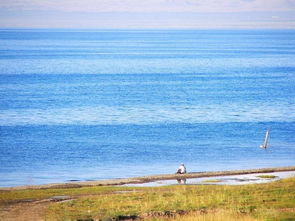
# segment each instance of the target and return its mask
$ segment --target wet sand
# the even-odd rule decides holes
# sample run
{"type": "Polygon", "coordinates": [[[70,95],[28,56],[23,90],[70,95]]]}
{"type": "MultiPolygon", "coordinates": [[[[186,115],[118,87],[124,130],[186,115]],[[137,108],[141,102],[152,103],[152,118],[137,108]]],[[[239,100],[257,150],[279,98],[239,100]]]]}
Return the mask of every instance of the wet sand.
{"type": "Polygon", "coordinates": [[[182,179],[168,180],[162,180],[145,183],[137,184],[126,184],[123,186],[138,187],[153,187],[158,186],[175,185],[179,184],[196,185],[240,185],[253,184],[266,183],[282,179],[291,177],[295,177],[295,171],[288,171],[286,172],[280,172],[262,173],[258,173],[238,175],[225,176],[207,177],[182,179]]]}
{"type": "Polygon", "coordinates": [[[122,185],[129,184],[141,184],[154,182],[159,181],[161,182],[169,180],[179,180],[196,178],[219,177],[224,177],[240,175],[259,174],[264,174],[282,172],[288,172],[295,171],[295,166],[291,166],[287,167],[266,168],[258,169],[241,170],[223,171],[201,172],[193,172],[185,174],[167,174],[147,176],[137,177],[132,178],[114,179],[110,180],[90,181],[77,182],[48,184],[40,185],[22,186],[8,187],[0,188],[1,191],[8,190],[33,189],[42,189],[65,188],[74,188],[94,186],[122,185]]]}

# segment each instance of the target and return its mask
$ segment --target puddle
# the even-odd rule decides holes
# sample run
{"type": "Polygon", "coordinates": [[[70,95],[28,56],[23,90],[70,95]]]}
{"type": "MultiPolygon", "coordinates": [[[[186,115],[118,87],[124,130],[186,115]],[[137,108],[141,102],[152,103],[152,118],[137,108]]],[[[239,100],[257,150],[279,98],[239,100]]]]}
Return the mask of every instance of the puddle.
{"type": "Polygon", "coordinates": [[[73,199],[69,196],[53,196],[49,198],[50,200],[51,201],[56,202],[69,200],[73,199]]]}
{"type": "Polygon", "coordinates": [[[142,187],[152,187],[156,186],[175,185],[185,185],[183,184],[192,185],[237,185],[254,184],[271,182],[285,178],[291,177],[295,177],[295,171],[289,171],[291,172],[286,172],[264,173],[260,173],[241,175],[223,176],[215,177],[193,178],[189,179],[169,180],[162,180],[153,182],[138,184],[127,184],[123,186],[142,187]]]}
{"type": "Polygon", "coordinates": [[[18,202],[30,203],[36,201],[35,199],[21,199],[23,200],[18,200],[18,202]]]}

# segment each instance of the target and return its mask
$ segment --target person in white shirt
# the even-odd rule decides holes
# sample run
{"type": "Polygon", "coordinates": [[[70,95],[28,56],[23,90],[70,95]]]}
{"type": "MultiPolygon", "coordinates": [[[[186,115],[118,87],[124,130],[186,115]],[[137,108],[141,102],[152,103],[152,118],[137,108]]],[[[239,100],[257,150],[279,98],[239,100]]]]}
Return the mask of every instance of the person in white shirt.
{"type": "Polygon", "coordinates": [[[178,169],[176,173],[179,174],[185,174],[186,172],[186,168],[182,162],[178,169]]]}

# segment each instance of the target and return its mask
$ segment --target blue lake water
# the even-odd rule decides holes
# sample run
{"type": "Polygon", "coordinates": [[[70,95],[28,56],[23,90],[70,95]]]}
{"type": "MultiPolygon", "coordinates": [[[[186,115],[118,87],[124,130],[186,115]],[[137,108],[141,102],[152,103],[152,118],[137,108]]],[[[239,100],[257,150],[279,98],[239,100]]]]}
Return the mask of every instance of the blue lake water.
{"type": "Polygon", "coordinates": [[[286,166],[295,164],[295,31],[285,30],[241,30],[237,31],[223,30],[184,30],[180,31],[168,30],[108,30],[41,30],[1,29],[0,37],[0,186],[28,185],[76,180],[92,180],[127,177],[167,173],[174,173],[181,162],[186,164],[188,172],[286,166]],[[258,148],[263,142],[265,131],[270,128],[269,151],[258,148]]]}

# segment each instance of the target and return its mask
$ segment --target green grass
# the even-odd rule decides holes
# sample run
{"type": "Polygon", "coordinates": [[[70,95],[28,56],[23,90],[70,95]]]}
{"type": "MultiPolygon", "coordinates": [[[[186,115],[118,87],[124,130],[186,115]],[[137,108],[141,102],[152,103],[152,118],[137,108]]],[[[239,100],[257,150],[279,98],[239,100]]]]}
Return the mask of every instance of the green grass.
{"type": "Polygon", "coordinates": [[[265,179],[272,179],[277,177],[273,175],[261,175],[257,176],[257,177],[265,179]]]}
{"type": "Polygon", "coordinates": [[[25,190],[3,191],[0,192],[0,206],[6,205],[12,203],[19,201],[30,200],[40,200],[48,198],[52,196],[56,196],[65,195],[74,196],[78,197],[82,195],[99,194],[105,194],[113,192],[118,190],[125,191],[123,190],[128,190],[128,188],[106,187],[84,187],[80,188],[58,189],[37,189],[31,190],[29,189],[25,190]]]}
{"type": "Polygon", "coordinates": [[[220,220],[260,220],[295,220],[295,178],[290,178],[285,180],[264,184],[257,184],[237,186],[215,185],[179,185],[156,187],[135,188],[133,187],[93,187],[68,189],[26,190],[0,192],[0,206],[20,200],[25,199],[42,199],[57,195],[69,195],[75,198],[74,200],[61,203],[51,203],[47,209],[46,214],[46,220],[66,220],[85,219],[89,218],[96,219],[116,218],[124,216],[144,216],[147,214],[172,214],[174,217],[158,216],[149,218],[153,220],[219,220],[217,217],[221,217],[220,220]],[[185,215],[176,215],[181,212],[185,215]],[[119,191],[128,191],[126,192],[117,192],[119,191]]]}
{"type": "Polygon", "coordinates": [[[216,183],[221,182],[221,180],[215,179],[210,179],[212,180],[208,179],[210,180],[204,180],[201,182],[210,183],[216,183]]]}

